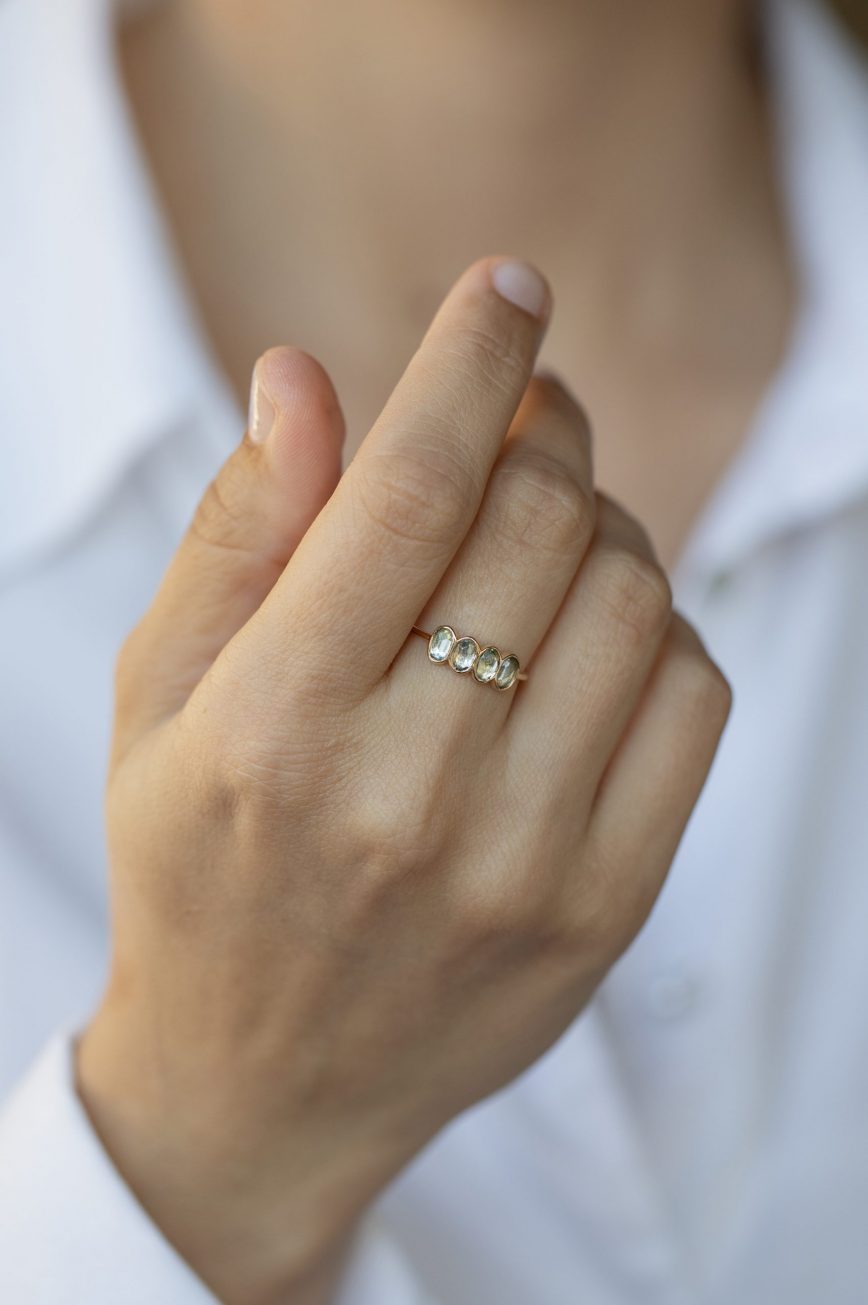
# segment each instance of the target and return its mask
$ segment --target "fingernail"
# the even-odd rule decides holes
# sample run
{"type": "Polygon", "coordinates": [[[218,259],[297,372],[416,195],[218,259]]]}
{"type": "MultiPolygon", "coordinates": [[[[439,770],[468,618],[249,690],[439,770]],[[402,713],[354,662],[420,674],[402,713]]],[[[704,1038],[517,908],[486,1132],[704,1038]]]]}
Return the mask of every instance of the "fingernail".
{"type": "Polygon", "coordinates": [[[248,430],[251,441],[255,443],[264,443],[273,425],[276,413],[275,407],[265,388],[262,376],[262,359],[255,364],[251,385],[248,421],[248,430]]]}
{"type": "Polygon", "coordinates": [[[521,261],[505,260],[494,265],[491,274],[492,282],[495,289],[502,297],[526,311],[537,317],[542,318],[546,315],[549,298],[549,292],[546,282],[539,272],[529,264],[521,261]]]}

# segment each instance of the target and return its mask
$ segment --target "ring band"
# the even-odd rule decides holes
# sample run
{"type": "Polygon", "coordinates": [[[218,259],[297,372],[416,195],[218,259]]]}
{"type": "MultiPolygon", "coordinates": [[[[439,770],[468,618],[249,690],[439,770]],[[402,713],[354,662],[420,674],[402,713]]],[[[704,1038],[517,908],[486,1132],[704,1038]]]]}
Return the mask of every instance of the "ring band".
{"type": "Polygon", "coordinates": [[[459,636],[450,626],[442,625],[429,633],[416,626],[412,626],[412,632],[428,640],[428,657],[434,664],[448,664],[453,670],[463,674],[471,673],[477,682],[489,684],[501,691],[510,690],[518,681],[528,679],[527,674],[521,671],[518,657],[513,653],[502,654],[495,646],[481,644],[472,636],[459,636]]]}

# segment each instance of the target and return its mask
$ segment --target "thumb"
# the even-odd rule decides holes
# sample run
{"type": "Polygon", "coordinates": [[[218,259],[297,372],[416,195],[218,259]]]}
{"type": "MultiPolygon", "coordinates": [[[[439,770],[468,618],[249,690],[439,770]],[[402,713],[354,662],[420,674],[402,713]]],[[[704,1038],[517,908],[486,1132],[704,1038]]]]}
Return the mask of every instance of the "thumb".
{"type": "Polygon", "coordinates": [[[126,640],[117,662],[116,687],[118,727],[126,744],[165,717],[177,711],[225,645],[260,605],[340,478],[345,421],[333,386],[322,365],[301,349],[282,347],[269,350],[256,363],[252,379],[249,427],[244,438],[208,486],[150,608],[126,640]]]}

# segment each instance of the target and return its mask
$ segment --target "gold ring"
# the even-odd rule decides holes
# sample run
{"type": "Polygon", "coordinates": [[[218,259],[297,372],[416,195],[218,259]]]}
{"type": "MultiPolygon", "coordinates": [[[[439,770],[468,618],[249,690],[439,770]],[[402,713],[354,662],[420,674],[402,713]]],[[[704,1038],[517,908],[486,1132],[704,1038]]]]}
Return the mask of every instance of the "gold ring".
{"type": "Polygon", "coordinates": [[[471,673],[477,682],[489,684],[501,691],[508,690],[519,681],[528,679],[527,674],[521,671],[518,657],[513,653],[502,654],[495,646],[481,644],[474,637],[460,636],[449,626],[441,625],[430,634],[416,626],[412,626],[412,632],[428,640],[428,657],[434,664],[448,664],[453,670],[463,674],[471,673]]]}

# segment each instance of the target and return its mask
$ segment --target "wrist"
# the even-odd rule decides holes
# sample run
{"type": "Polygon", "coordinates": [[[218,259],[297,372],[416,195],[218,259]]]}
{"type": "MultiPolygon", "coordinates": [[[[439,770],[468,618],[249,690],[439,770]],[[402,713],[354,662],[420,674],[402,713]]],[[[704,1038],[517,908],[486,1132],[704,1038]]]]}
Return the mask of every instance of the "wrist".
{"type": "Polygon", "coordinates": [[[211,1066],[212,1091],[199,1074],[189,1076],[166,1050],[136,1034],[113,1010],[103,1008],[80,1038],[76,1056],[77,1089],[94,1127],[112,1161],[149,1216],[200,1277],[228,1305],[324,1305],[331,1300],[361,1215],[394,1170],[381,1157],[362,1153],[362,1148],[318,1139],[319,1127],[300,1116],[288,1120],[264,1105],[261,1090],[251,1089],[246,1108],[239,1108],[245,1094],[238,1084],[239,1067],[211,1066]]]}

